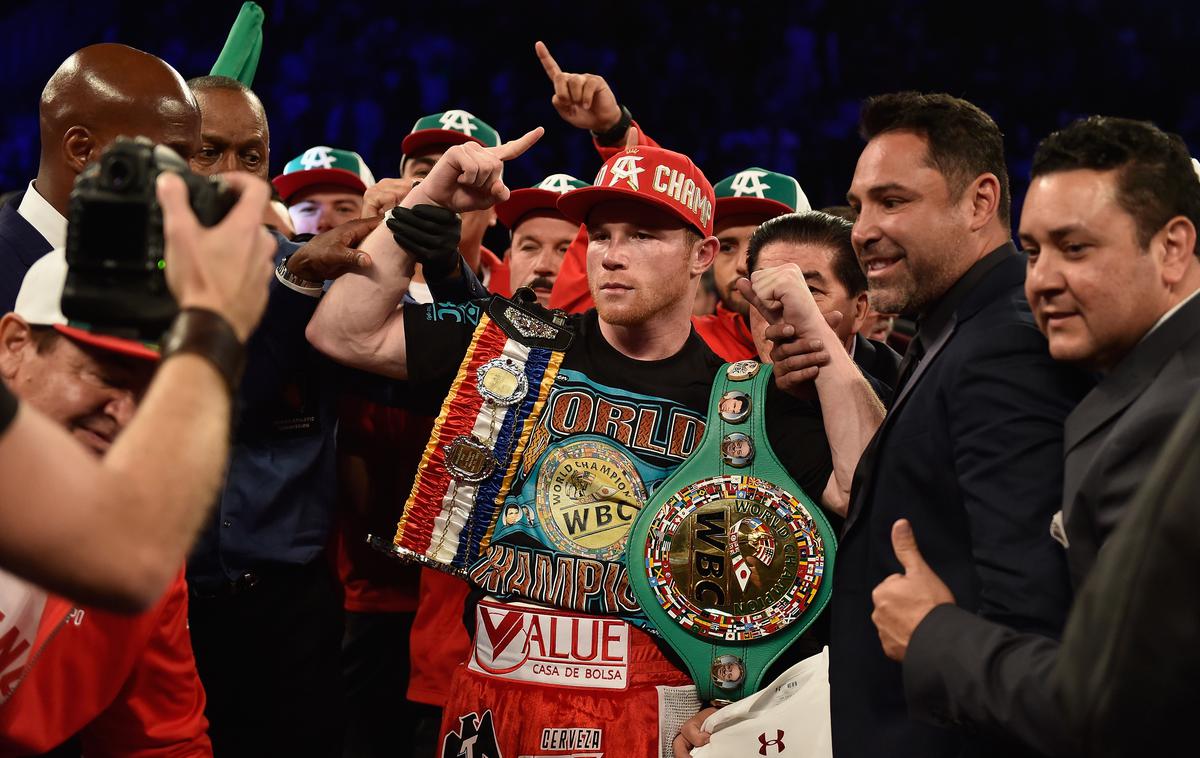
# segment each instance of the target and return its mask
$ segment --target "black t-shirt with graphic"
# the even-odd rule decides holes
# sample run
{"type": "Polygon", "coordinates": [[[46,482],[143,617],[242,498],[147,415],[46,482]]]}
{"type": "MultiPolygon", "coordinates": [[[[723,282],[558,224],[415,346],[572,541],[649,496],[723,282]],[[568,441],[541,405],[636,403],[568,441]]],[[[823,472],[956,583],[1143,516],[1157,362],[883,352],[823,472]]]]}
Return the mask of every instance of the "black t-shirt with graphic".
{"type": "MultiPolygon", "coordinates": [[[[693,331],[679,352],[663,360],[643,361],[629,358],[612,347],[601,334],[595,310],[570,318],[575,338],[562,363],[542,416],[531,436],[487,550],[470,570],[472,582],[500,598],[519,598],[592,614],[616,614],[641,625],[646,623],[629,586],[624,558],[628,532],[640,508],[697,446],[702,438],[713,380],[723,363],[693,331]]],[[[483,303],[405,305],[407,360],[413,403],[426,413],[436,413],[454,378],[483,310],[483,303]]],[[[816,502],[825,486],[833,466],[817,404],[799,400],[773,388],[767,398],[769,442],[796,482],[816,502]]]]}
{"type": "Polygon", "coordinates": [[[0,382],[0,435],[5,432],[15,416],[18,404],[16,399],[2,382],[0,382]]]}

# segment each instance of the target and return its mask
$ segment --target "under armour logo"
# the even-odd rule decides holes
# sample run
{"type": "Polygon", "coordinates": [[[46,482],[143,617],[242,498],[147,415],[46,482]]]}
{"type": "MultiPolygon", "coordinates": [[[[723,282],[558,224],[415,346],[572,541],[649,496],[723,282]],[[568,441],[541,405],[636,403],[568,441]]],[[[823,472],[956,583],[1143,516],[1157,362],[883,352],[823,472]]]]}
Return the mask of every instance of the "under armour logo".
{"type": "Polygon", "coordinates": [[[538,186],[538,188],[564,194],[575,188],[572,182],[574,178],[565,174],[555,174],[545,178],[538,186]]]}
{"type": "Polygon", "coordinates": [[[625,179],[632,190],[639,191],[638,175],[645,170],[638,165],[643,156],[622,155],[615,160],[611,168],[611,174],[607,186],[612,187],[621,179],[625,179]]]}
{"type": "Polygon", "coordinates": [[[473,712],[459,717],[460,727],[458,732],[450,731],[443,740],[441,758],[502,758],[498,745],[493,723],[492,713],[490,709],[484,711],[482,718],[473,712]]]}
{"type": "Polygon", "coordinates": [[[764,191],[770,189],[770,185],[762,184],[761,180],[768,172],[756,170],[745,170],[736,175],[731,185],[735,197],[739,197],[752,195],[761,198],[765,198],[764,191]]]}
{"type": "Polygon", "coordinates": [[[450,110],[443,113],[439,119],[439,123],[445,128],[451,130],[458,131],[470,137],[474,131],[478,129],[478,125],[474,123],[475,117],[471,114],[463,110],[450,110]]]}
{"type": "Polygon", "coordinates": [[[326,169],[333,168],[335,160],[331,153],[331,148],[323,146],[319,146],[308,149],[300,159],[301,166],[306,170],[321,168],[326,169]]]}
{"type": "Polygon", "coordinates": [[[784,730],[777,730],[777,737],[772,740],[767,740],[765,732],[760,734],[758,738],[760,742],[759,755],[767,756],[767,748],[770,746],[774,747],[777,754],[781,753],[785,750],[785,746],[783,742],[784,730]]]}

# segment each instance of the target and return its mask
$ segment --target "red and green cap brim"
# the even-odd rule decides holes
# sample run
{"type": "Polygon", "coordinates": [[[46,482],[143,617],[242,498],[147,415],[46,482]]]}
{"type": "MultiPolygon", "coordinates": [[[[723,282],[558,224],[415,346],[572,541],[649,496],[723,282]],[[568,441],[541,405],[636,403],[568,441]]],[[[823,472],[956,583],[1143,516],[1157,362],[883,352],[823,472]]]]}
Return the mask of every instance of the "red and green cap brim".
{"type": "Polygon", "coordinates": [[[472,141],[485,147],[489,146],[482,140],[473,136],[468,136],[459,131],[444,129],[428,129],[408,134],[402,142],[402,151],[405,156],[415,156],[435,151],[439,148],[446,149],[450,147],[472,141]]]}
{"type": "Polygon", "coordinates": [[[558,206],[558,202],[565,194],[547,190],[533,188],[513,190],[508,200],[496,205],[495,210],[498,218],[503,225],[512,231],[522,218],[536,211],[545,211],[559,215],[564,215],[558,206]]]}
{"type": "Polygon", "coordinates": [[[83,325],[74,322],[68,325],[56,324],[52,325],[56,331],[77,342],[113,353],[150,361],[160,361],[161,357],[158,344],[146,343],[93,332],[83,325]]]}
{"type": "Polygon", "coordinates": [[[272,183],[286,204],[290,201],[291,197],[306,187],[317,185],[330,185],[344,187],[349,190],[361,194],[365,193],[368,188],[362,179],[356,174],[348,170],[335,168],[317,168],[283,174],[274,178],[272,183]]]}
{"type": "Polygon", "coordinates": [[[715,204],[715,216],[717,222],[735,216],[750,216],[759,217],[762,222],[781,215],[795,212],[795,209],[782,202],[766,198],[748,197],[717,197],[715,204]]]}
{"type": "Polygon", "coordinates": [[[486,147],[498,147],[501,142],[500,135],[493,127],[469,112],[454,109],[428,115],[417,120],[409,134],[404,138],[401,145],[404,156],[410,157],[446,149],[450,147],[468,142],[474,142],[486,147]],[[468,128],[462,129],[447,128],[451,125],[461,125],[464,121],[469,123],[468,128]]]}

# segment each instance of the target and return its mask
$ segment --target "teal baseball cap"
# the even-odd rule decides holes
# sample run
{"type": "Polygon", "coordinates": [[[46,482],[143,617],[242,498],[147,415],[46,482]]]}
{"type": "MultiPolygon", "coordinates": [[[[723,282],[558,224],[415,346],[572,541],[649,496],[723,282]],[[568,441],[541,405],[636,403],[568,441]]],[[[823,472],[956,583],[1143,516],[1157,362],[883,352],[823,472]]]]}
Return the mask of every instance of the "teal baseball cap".
{"type": "Polygon", "coordinates": [[[507,200],[495,206],[495,210],[500,221],[510,230],[514,229],[521,219],[533,211],[544,210],[560,213],[557,208],[557,201],[563,195],[574,190],[591,186],[586,182],[566,174],[559,173],[548,176],[533,187],[513,190],[507,200]]]}
{"type": "Polygon", "coordinates": [[[715,217],[719,220],[723,217],[738,215],[761,215],[764,220],[788,213],[811,211],[811,205],[796,179],[787,175],[752,166],[725,178],[715,185],[715,217]]]}
{"type": "Polygon", "coordinates": [[[281,175],[271,181],[286,205],[292,196],[305,187],[320,184],[335,185],[345,187],[349,190],[363,193],[377,182],[360,155],[356,152],[324,146],[314,146],[287,163],[281,175]]]}

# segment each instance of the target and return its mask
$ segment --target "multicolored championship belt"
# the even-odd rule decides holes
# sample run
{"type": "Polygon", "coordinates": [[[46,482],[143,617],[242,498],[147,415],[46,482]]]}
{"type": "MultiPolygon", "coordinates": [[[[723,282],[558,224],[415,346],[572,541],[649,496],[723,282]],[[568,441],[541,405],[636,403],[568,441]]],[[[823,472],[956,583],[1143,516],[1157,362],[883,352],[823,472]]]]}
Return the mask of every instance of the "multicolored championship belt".
{"type": "Polygon", "coordinates": [[[393,555],[462,576],[487,547],[500,507],[515,477],[522,453],[537,423],[573,335],[560,312],[552,313],[539,306],[531,290],[521,289],[512,300],[493,295],[483,314],[434,426],[393,541],[386,549],[393,555]]]}
{"type": "Polygon", "coordinates": [[[627,554],[631,588],[654,627],[686,662],[702,699],[734,701],[756,692],[768,667],[818,616],[829,600],[836,543],[834,532],[822,512],[788,474],[771,449],[766,435],[764,402],[771,371],[754,360],[725,365],[714,383],[706,431],[698,448],[655,493],[633,523],[627,554]]]}

